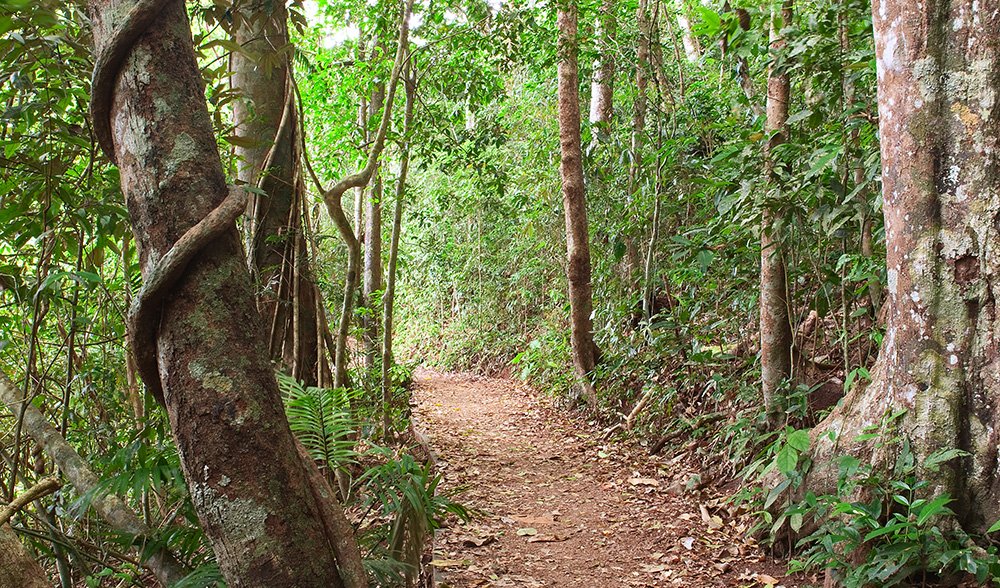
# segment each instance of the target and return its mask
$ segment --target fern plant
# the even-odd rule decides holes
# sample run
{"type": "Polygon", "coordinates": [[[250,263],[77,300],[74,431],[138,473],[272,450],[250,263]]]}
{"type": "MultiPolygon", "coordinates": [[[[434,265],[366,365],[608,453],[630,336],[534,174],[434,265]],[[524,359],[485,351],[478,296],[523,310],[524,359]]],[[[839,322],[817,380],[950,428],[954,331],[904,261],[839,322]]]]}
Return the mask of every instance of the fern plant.
{"type": "Polygon", "coordinates": [[[291,377],[279,373],[278,381],[285,405],[286,414],[292,431],[300,441],[314,460],[332,470],[346,467],[357,459],[354,435],[359,423],[351,414],[352,401],[356,400],[355,395],[343,388],[330,388],[308,387],[291,377]]]}

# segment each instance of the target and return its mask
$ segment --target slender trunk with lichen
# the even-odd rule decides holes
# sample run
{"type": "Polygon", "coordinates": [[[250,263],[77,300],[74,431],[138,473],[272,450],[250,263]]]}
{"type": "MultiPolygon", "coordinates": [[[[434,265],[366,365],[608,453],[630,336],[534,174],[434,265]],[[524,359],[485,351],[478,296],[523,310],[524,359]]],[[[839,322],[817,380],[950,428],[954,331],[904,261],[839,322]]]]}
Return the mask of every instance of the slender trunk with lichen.
{"type": "Polygon", "coordinates": [[[590,122],[595,128],[593,137],[595,141],[605,139],[610,133],[610,127],[613,115],[613,85],[615,73],[615,50],[614,46],[616,29],[615,8],[614,0],[602,0],[595,28],[598,47],[598,56],[594,63],[594,67],[591,86],[590,122]]]}
{"type": "Polygon", "coordinates": [[[822,494],[837,490],[837,456],[848,452],[886,472],[895,460],[896,445],[858,438],[863,431],[906,437],[918,461],[937,450],[954,448],[968,452],[937,472],[925,471],[920,475],[931,482],[929,494],[949,493],[959,522],[968,532],[981,533],[1000,517],[1000,472],[996,453],[1000,435],[996,417],[1000,399],[1000,326],[995,305],[1000,295],[1000,167],[996,147],[1000,142],[1000,36],[1000,2],[989,0],[976,11],[971,1],[953,0],[920,4],[899,0],[876,0],[873,5],[882,165],[883,206],[887,248],[887,329],[869,386],[853,390],[812,433],[812,466],[800,490],[822,494]],[[881,425],[881,416],[906,411],[889,425],[881,425]]]}
{"type": "MultiPolygon", "coordinates": [[[[776,164],[775,149],[787,141],[786,122],[788,118],[790,90],[790,80],[787,72],[772,66],[768,76],[765,131],[770,135],[765,147],[765,167],[766,183],[769,195],[762,209],[760,289],[760,324],[762,393],[769,423],[773,425],[777,424],[783,407],[780,396],[783,384],[792,374],[792,337],[787,296],[787,277],[777,202],[780,202],[781,187],[775,170],[776,164]]],[[[792,0],[784,0],[780,8],[772,13],[770,35],[771,52],[776,53],[784,50],[787,41],[781,36],[781,29],[790,25],[792,17],[792,0]]]]}
{"type": "Polygon", "coordinates": [[[416,91],[416,74],[411,63],[406,82],[406,98],[404,114],[403,142],[401,148],[399,176],[397,180],[386,282],[385,292],[383,298],[383,324],[381,358],[381,381],[383,409],[383,434],[387,440],[390,436],[392,424],[391,413],[393,407],[393,389],[391,371],[393,360],[393,318],[399,243],[401,230],[403,202],[406,194],[406,184],[409,166],[410,137],[416,91]]]}
{"type": "Polygon", "coordinates": [[[287,372],[308,385],[315,385],[318,377],[319,348],[317,344],[317,289],[312,277],[303,228],[304,186],[299,180],[298,114],[292,90],[287,25],[287,11],[283,4],[256,0],[239,5],[234,14],[234,38],[241,48],[231,56],[232,83],[242,96],[233,103],[239,180],[260,190],[250,195],[246,221],[248,263],[254,280],[258,307],[265,320],[271,357],[280,361],[287,372]]]}
{"type": "Polygon", "coordinates": [[[568,287],[571,312],[570,322],[572,355],[577,385],[589,405],[596,406],[596,394],[591,380],[596,350],[593,339],[591,266],[581,142],[581,121],[579,96],[577,7],[571,0],[558,11],[559,44],[558,81],[558,103],[561,155],[561,173],[564,211],[566,230],[568,287]]]}
{"type": "MultiPolygon", "coordinates": [[[[229,586],[344,586],[336,555],[340,539],[324,515],[333,497],[321,497],[311,483],[309,468],[301,457],[285,417],[237,231],[235,225],[201,248],[163,301],[156,326],[157,372],[167,413],[195,511],[229,586]]],[[[126,47],[128,55],[113,78],[114,100],[103,106],[110,115],[110,132],[144,276],[148,280],[173,244],[224,201],[229,201],[222,165],[207,108],[183,1],[164,2],[154,21],[126,47]]],[[[133,3],[120,0],[91,0],[93,35],[98,54],[122,49],[111,41],[133,3]]]]}

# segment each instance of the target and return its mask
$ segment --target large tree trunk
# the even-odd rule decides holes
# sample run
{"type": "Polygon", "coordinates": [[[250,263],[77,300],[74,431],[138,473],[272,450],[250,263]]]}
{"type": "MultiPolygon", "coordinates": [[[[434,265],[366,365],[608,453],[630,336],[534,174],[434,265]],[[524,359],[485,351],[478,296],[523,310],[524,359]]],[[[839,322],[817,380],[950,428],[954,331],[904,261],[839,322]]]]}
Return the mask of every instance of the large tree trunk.
{"type": "MultiPolygon", "coordinates": [[[[286,422],[238,234],[234,226],[198,252],[163,303],[156,334],[158,373],[170,423],[193,504],[229,586],[343,586],[335,556],[338,537],[332,532],[309,479],[309,472],[286,422]]],[[[137,37],[115,78],[114,99],[110,107],[111,134],[145,279],[149,280],[156,264],[181,236],[220,204],[228,192],[207,109],[183,1],[167,2],[149,28],[137,37]]],[[[133,3],[120,0],[91,0],[94,39],[99,53],[109,48],[113,30],[133,3]]]]}
{"type": "Polygon", "coordinates": [[[39,564],[21,543],[10,526],[3,522],[0,526],[0,588],[51,588],[52,584],[39,564]]]}
{"type": "Polygon", "coordinates": [[[959,448],[970,454],[938,472],[924,472],[933,493],[948,492],[956,500],[950,505],[967,531],[980,533],[1000,517],[1000,476],[997,457],[998,436],[997,412],[1000,401],[1000,328],[995,307],[1000,291],[1000,238],[997,222],[1000,201],[997,147],[1000,142],[1000,36],[1000,6],[996,0],[981,1],[978,10],[967,0],[918,4],[902,0],[875,0],[873,8],[878,76],[879,112],[888,275],[887,330],[870,386],[853,391],[812,433],[814,465],[803,486],[819,494],[837,489],[836,455],[849,451],[883,468],[893,463],[893,445],[857,441],[857,436],[887,413],[905,410],[888,434],[906,436],[919,459],[939,449],[959,448]]]}
{"type": "Polygon", "coordinates": [[[602,0],[600,11],[595,28],[598,47],[598,56],[595,61],[591,86],[590,123],[596,127],[594,134],[594,141],[602,139],[609,134],[613,115],[613,85],[615,73],[615,51],[614,44],[616,28],[615,9],[614,0],[602,0]]]}
{"type": "MultiPolygon", "coordinates": [[[[780,392],[782,383],[791,376],[792,337],[787,296],[786,269],[781,235],[778,234],[780,214],[776,214],[774,202],[779,198],[769,197],[762,209],[760,292],[760,326],[762,391],[769,422],[773,425],[779,420],[782,407],[780,392]]],[[[765,175],[770,195],[777,196],[781,189],[775,170],[774,150],[787,140],[786,122],[788,118],[790,83],[788,73],[773,68],[769,73],[765,130],[771,136],[765,147],[765,175]]],[[[786,44],[780,33],[781,29],[792,22],[792,0],[784,0],[779,12],[773,13],[771,18],[770,41],[772,52],[782,51],[786,44]]]]}
{"type": "Polygon", "coordinates": [[[268,345],[272,358],[280,360],[289,374],[311,386],[317,382],[318,362],[316,300],[318,292],[310,271],[308,253],[303,233],[304,195],[299,188],[305,187],[299,182],[298,115],[292,90],[287,27],[287,12],[283,4],[256,0],[241,4],[236,14],[235,39],[242,49],[231,55],[232,84],[242,92],[242,99],[234,102],[234,116],[237,136],[238,178],[246,184],[260,188],[261,192],[251,194],[247,217],[247,259],[256,283],[258,307],[268,327],[268,345]]]}
{"type": "Polygon", "coordinates": [[[596,405],[596,394],[590,379],[595,363],[595,347],[593,339],[591,265],[582,158],[578,63],[578,18],[576,5],[572,1],[558,11],[559,44],[558,83],[558,104],[561,152],[561,172],[566,231],[568,287],[571,310],[571,341],[573,360],[578,385],[586,401],[592,406],[596,405]]]}

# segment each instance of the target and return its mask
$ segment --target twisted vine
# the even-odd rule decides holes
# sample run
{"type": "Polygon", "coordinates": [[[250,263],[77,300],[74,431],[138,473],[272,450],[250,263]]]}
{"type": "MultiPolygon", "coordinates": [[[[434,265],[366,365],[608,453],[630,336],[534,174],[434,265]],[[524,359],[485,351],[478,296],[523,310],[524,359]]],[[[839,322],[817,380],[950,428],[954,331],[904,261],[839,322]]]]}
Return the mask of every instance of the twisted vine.
{"type": "MultiPolygon", "coordinates": [[[[199,222],[185,232],[153,266],[129,310],[127,321],[137,372],[149,391],[160,404],[164,404],[163,390],[159,372],[157,337],[162,306],[179,280],[185,273],[189,262],[210,243],[227,232],[246,207],[247,194],[240,186],[230,186],[226,198],[199,222]]],[[[122,22],[112,33],[110,40],[97,57],[92,79],[91,111],[96,139],[104,153],[117,164],[111,124],[112,106],[118,79],[127,59],[141,36],[156,22],[163,9],[175,0],[138,0],[122,22]]]]}

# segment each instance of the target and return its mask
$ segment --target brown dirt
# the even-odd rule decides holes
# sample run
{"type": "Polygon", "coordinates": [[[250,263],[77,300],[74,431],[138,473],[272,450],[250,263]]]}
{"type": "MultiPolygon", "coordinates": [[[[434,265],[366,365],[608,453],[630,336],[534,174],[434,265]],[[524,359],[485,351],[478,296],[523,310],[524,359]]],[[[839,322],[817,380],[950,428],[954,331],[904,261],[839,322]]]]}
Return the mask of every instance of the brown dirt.
{"type": "Polygon", "coordinates": [[[434,556],[438,587],[523,587],[774,586],[809,586],[798,579],[783,576],[784,566],[765,555],[746,534],[747,518],[733,517],[731,508],[709,488],[701,488],[699,473],[687,464],[683,455],[671,459],[652,456],[636,445],[607,444],[588,422],[559,409],[523,384],[509,380],[421,371],[416,376],[414,424],[427,436],[445,480],[441,487],[477,514],[469,524],[452,521],[436,535],[434,556]]]}

